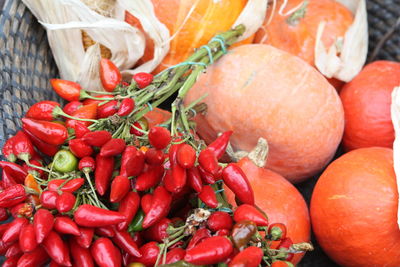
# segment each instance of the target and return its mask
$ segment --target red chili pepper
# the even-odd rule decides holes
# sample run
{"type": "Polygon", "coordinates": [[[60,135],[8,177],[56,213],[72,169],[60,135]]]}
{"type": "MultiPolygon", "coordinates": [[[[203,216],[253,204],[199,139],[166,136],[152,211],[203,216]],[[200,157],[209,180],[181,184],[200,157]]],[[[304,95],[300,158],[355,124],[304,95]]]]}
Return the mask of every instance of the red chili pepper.
{"type": "Polygon", "coordinates": [[[16,135],[14,136],[13,147],[13,154],[17,156],[17,158],[22,160],[26,162],[30,160],[35,153],[34,148],[28,136],[22,131],[18,131],[16,135]]]}
{"type": "Polygon", "coordinates": [[[126,98],[122,100],[119,108],[117,114],[122,117],[122,116],[126,116],[130,114],[134,109],[135,107],[135,103],[133,99],[131,98],[126,98]]]}
{"type": "Polygon", "coordinates": [[[200,173],[198,169],[195,167],[191,167],[193,168],[188,169],[187,173],[188,177],[188,182],[189,186],[197,192],[200,193],[202,189],[203,186],[200,173]]]}
{"type": "Polygon", "coordinates": [[[130,260],[133,262],[139,262],[143,264],[148,267],[154,266],[156,262],[160,249],[157,243],[155,242],[151,242],[147,243],[141,247],[140,247],[139,251],[142,255],[142,257],[134,257],[130,260]]]}
{"type": "Polygon", "coordinates": [[[64,106],[63,110],[64,112],[65,113],[69,115],[71,115],[80,108],[83,104],[82,102],[78,101],[72,101],[68,103],[64,106]]]}
{"type": "Polygon", "coordinates": [[[267,226],[268,224],[268,218],[267,218],[255,207],[251,205],[247,204],[242,204],[235,210],[234,215],[233,217],[235,222],[238,222],[246,220],[248,221],[252,221],[258,225],[256,226],[267,226]]]}
{"type": "Polygon", "coordinates": [[[77,225],[73,220],[68,217],[64,216],[58,216],[60,217],[56,217],[54,223],[54,230],[61,234],[69,234],[77,236],[80,236],[80,231],[77,225]]]}
{"type": "Polygon", "coordinates": [[[138,247],[134,240],[131,236],[127,231],[121,231],[115,230],[115,235],[112,240],[113,240],[116,245],[124,251],[135,257],[141,257],[142,255],[139,251],[138,247]]]}
{"type": "Polygon", "coordinates": [[[69,246],[72,257],[74,261],[74,266],[85,267],[94,267],[94,263],[93,258],[89,250],[89,249],[81,247],[74,239],[70,239],[69,242],[69,246]]]}
{"type": "MultiPolygon", "coordinates": [[[[33,167],[29,166],[25,163],[23,163],[22,167],[27,173],[31,173],[35,175],[36,176],[43,177],[44,173],[44,171],[40,169],[33,167]]],[[[39,161],[32,159],[28,162],[32,165],[40,167],[43,167],[41,163],[39,161]]]]}
{"type": "Polygon", "coordinates": [[[54,222],[54,218],[50,211],[49,211],[45,209],[40,209],[34,214],[33,224],[35,232],[36,240],[38,244],[42,243],[45,238],[46,238],[53,228],[54,222]]]}
{"type": "Polygon", "coordinates": [[[168,192],[163,186],[159,186],[154,190],[151,208],[149,212],[145,215],[143,222],[143,228],[147,228],[151,226],[158,221],[167,215],[169,211],[171,202],[172,202],[172,197],[168,192]]]}
{"type": "Polygon", "coordinates": [[[14,144],[14,140],[15,140],[14,136],[8,139],[7,139],[2,149],[3,156],[9,161],[11,162],[15,162],[17,160],[16,156],[13,151],[14,144]]]}
{"type": "Polygon", "coordinates": [[[52,260],[61,265],[66,266],[72,266],[69,257],[69,250],[68,246],[64,243],[60,236],[55,232],[51,231],[44,240],[42,244],[48,254],[52,260]]]}
{"type": "Polygon", "coordinates": [[[188,250],[193,248],[199,244],[204,240],[210,237],[211,237],[211,232],[206,228],[201,228],[196,231],[193,236],[190,240],[188,244],[187,249],[188,250]]]}
{"type": "Polygon", "coordinates": [[[20,232],[23,226],[29,223],[27,219],[22,217],[17,217],[19,218],[15,218],[9,225],[8,228],[4,233],[2,236],[2,241],[5,243],[13,242],[18,240],[20,232]]]}
{"type": "Polygon", "coordinates": [[[134,146],[127,146],[124,151],[122,155],[120,173],[120,175],[127,176],[125,177],[135,176],[139,175],[143,170],[144,166],[145,156],[143,152],[139,150],[134,146]]]}
{"type": "Polygon", "coordinates": [[[12,257],[9,257],[3,262],[2,267],[17,267],[18,259],[19,261],[20,256],[16,256],[12,257]]]}
{"type": "Polygon", "coordinates": [[[134,122],[132,127],[130,129],[130,133],[135,135],[138,136],[143,136],[144,134],[143,132],[139,131],[136,129],[135,128],[135,127],[141,130],[145,130],[142,128],[144,128],[142,124],[138,121],[136,122],[134,122]]]}
{"type": "Polygon", "coordinates": [[[0,192],[0,208],[6,208],[11,207],[19,203],[24,201],[27,197],[27,194],[23,185],[19,184],[18,184],[11,186],[4,190],[4,191],[0,192]]]}
{"type": "Polygon", "coordinates": [[[12,216],[12,217],[16,218],[21,216],[29,218],[32,217],[33,213],[33,208],[31,204],[27,203],[21,203],[14,206],[9,210],[12,216]]]}
{"type": "Polygon", "coordinates": [[[178,152],[182,146],[184,144],[176,144],[178,145],[173,145],[170,147],[169,154],[169,158],[171,166],[172,172],[172,181],[173,186],[170,186],[170,190],[174,193],[178,193],[182,191],[182,190],[186,184],[187,179],[186,170],[178,164],[178,152]]]}
{"type": "Polygon", "coordinates": [[[254,194],[251,186],[249,181],[248,181],[247,177],[240,167],[235,163],[231,163],[226,167],[222,170],[222,178],[227,187],[232,190],[236,197],[243,203],[251,205],[255,204],[254,194]]]}
{"type": "Polygon", "coordinates": [[[78,166],[79,170],[80,170],[85,173],[89,173],[94,171],[95,169],[95,160],[91,157],[84,157],[79,161],[79,165],[78,166]]]}
{"type": "Polygon", "coordinates": [[[114,168],[114,158],[112,157],[102,157],[99,153],[96,157],[96,161],[95,178],[95,186],[98,193],[102,196],[105,194],[110,185],[110,182],[111,178],[114,168]]]}
{"type": "Polygon", "coordinates": [[[90,249],[92,255],[94,259],[98,266],[103,267],[117,267],[121,266],[121,261],[118,260],[118,257],[117,250],[113,244],[110,240],[110,239],[102,237],[102,238],[97,239],[92,245],[90,249]]]}
{"type": "Polygon", "coordinates": [[[7,258],[19,256],[23,254],[22,250],[20,249],[19,244],[20,243],[16,242],[12,244],[7,250],[4,256],[7,258]]]}
{"type": "Polygon", "coordinates": [[[126,220],[125,220],[117,225],[117,229],[120,231],[125,230],[128,228],[129,224],[135,216],[138,210],[140,203],[140,198],[137,192],[128,192],[126,196],[122,199],[119,205],[118,212],[126,217],[126,220]]]}
{"type": "Polygon", "coordinates": [[[147,214],[150,210],[152,205],[153,195],[149,193],[142,196],[141,201],[141,207],[144,213],[147,214]]]}
{"type": "Polygon", "coordinates": [[[231,267],[240,267],[244,266],[249,267],[258,267],[260,264],[262,260],[264,253],[262,249],[258,247],[252,246],[250,246],[245,249],[237,254],[229,264],[228,266],[231,267]]]}
{"type": "Polygon", "coordinates": [[[111,100],[104,104],[98,107],[97,117],[100,118],[107,118],[117,113],[118,111],[118,101],[115,100],[111,100]]]}
{"type": "Polygon", "coordinates": [[[150,85],[153,80],[154,76],[152,74],[144,72],[141,72],[134,74],[133,77],[134,80],[137,84],[140,89],[142,89],[150,85]]]}
{"type": "Polygon", "coordinates": [[[287,230],[286,226],[284,224],[280,223],[272,223],[268,228],[268,234],[270,239],[274,241],[281,240],[286,238],[287,230]]]}
{"type": "Polygon", "coordinates": [[[182,144],[179,148],[178,152],[177,153],[177,161],[181,167],[182,166],[184,168],[189,169],[193,167],[196,160],[196,152],[193,148],[193,147],[187,144],[182,144]]]}
{"type": "Polygon", "coordinates": [[[38,246],[34,251],[27,253],[23,254],[19,259],[17,265],[19,267],[30,267],[41,266],[49,259],[48,255],[45,250],[42,246],[38,246]]]}
{"type": "Polygon", "coordinates": [[[70,81],[59,79],[50,79],[50,82],[53,88],[53,89],[59,96],[68,101],[78,101],[80,97],[81,86],[77,83],[70,81]]]}
{"type": "Polygon", "coordinates": [[[120,202],[123,197],[127,194],[130,189],[130,183],[129,179],[125,176],[116,176],[113,180],[111,184],[110,201],[111,203],[115,203],[120,202]]]}
{"type": "Polygon", "coordinates": [[[46,121],[42,121],[31,119],[26,118],[22,118],[23,128],[24,130],[29,132],[38,138],[42,141],[52,145],[60,145],[64,143],[68,136],[67,129],[62,125],[58,123],[46,121]]]}
{"type": "Polygon", "coordinates": [[[59,150],[59,146],[57,145],[53,145],[49,144],[44,141],[43,141],[25,129],[24,130],[24,131],[29,137],[33,144],[39,151],[48,156],[54,156],[59,150]]]}
{"type": "Polygon", "coordinates": [[[102,58],[100,62],[100,78],[103,86],[106,91],[111,92],[121,83],[122,79],[121,73],[120,72],[116,65],[110,60],[106,58],[102,58]]]}
{"type": "Polygon", "coordinates": [[[64,213],[69,211],[74,207],[76,200],[75,196],[72,193],[68,192],[62,192],[62,194],[57,198],[56,203],[56,208],[60,213],[64,213]]]}
{"type": "Polygon", "coordinates": [[[49,267],[60,267],[62,266],[54,261],[51,261],[49,265],[49,267]]]}
{"type": "Polygon", "coordinates": [[[167,253],[166,258],[166,264],[172,264],[179,261],[183,260],[186,254],[186,252],[184,249],[180,248],[173,248],[167,253]]]}
{"type": "Polygon", "coordinates": [[[233,246],[230,240],[225,237],[215,236],[206,239],[195,247],[191,249],[187,250],[184,260],[192,264],[199,265],[207,265],[216,264],[223,261],[228,258],[233,251],[233,246]]]}
{"type": "Polygon", "coordinates": [[[15,163],[3,161],[0,161],[0,168],[1,168],[10,175],[18,183],[24,183],[25,177],[29,174],[19,165],[18,165],[15,163]]]}
{"type": "Polygon", "coordinates": [[[118,212],[113,211],[100,208],[92,205],[85,204],[78,207],[74,214],[74,219],[77,224],[81,226],[88,227],[96,227],[107,226],[117,224],[126,221],[126,216],[118,212]]]}
{"type": "Polygon", "coordinates": [[[146,151],[145,156],[145,160],[147,161],[145,162],[151,165],[161,165],[164,161],[164,153],[162,150],[158,150],[154,148],[150,148],[146,151]]]}
{"type": "Polygon", "coordinates": [[[102,146],[110,140],[111,140],[112,136],[110,132],[103,130],[98,130],[100,131],[95,131],[86,133],[82,138],[87,145],[100,147],[102,146]]]}
{"type": "Polygon", "coordinates": [[[9,247],[15,242],[7,242],[7,243],[2,241],[1,239],[0,241],[0,255],[4,255],[9,247]]]}
{"type": "Polygon", "coordinates": [[[38,243],[37,243],[35,234],[34,227],[32,224],[28,223],[23,226],[19,234],[19,245],[21,249],[24,253],[30,252],[36,249],[38,243]]]}
{"type": "Polygon", "coordinates": [[[200,165],[204,170],[205,171],[215,176],[217,173],[219,168],[218,161],[213,152],[214,151],[212,151],[208,149],[205,149],[200,152],[198,159],[200,165]]]}
{"type": "Polygon", "coordinates": [[[82,122],[78,121],[74,123],[73,128],[75,133],[75,137],[78,138],[82,138],[86,133],[90,132],[89,128],[82,122]]]}
{"type": "Polygon", "coordinates": [[[30,107],[25,115],[25,117],[33,119],[40,120],[51,121],[56,119],[56,115],[54,114],[53,113],[54,108],[60,106],[60,104],[56,102],[52,101],[41,101],[36,103],[30,107]]]}
{"type": "Polygon", "coordinates": [[[88,145],[81,139],[73,139],[69,141],[69,148],[72,153],[79,158],[87,157],[88,156],[92,155],[93,151],[92,147],[88,145]]]}
{"type": "Polygon", "coordinates": [[[81,227],[80,230],[81,235],[80,236],[76,236],[73,238],[80,247],[84,248],[88,249],[92,243],[92,241],[94,234],[94,230],[93,228],[89,228],[81,227]]]}
{"type": "Polygon", "coordinates": [[[115,138],[111,139],[101,147],[100,154],[103,157],[108,157],[115,156],[120,154],[125,150],[126,144],[124,140],[122,139],[115,138]]]}
{"type": "Polygon", "coordinates": [[[279,261],[274,261],[271,265],[271,267],[294,267],[294,266],[291,262],[287,261],[281,261],[277,260],[279,261]]]}
{"type": "Polygon", "coordinates": [[[198,164],[197,169],[198,169],[202,179],[204,183],[210,184],[214,184],[216,181],[214,175],[211,175],[213,174],[207,172],[199,165],[198,164]]]}
{"type": "MultiPolygon", "coordinates": [[[[286,251],[290,249],[290,248],[293,244],[293,241],[289,238],[286,238],[282,239],[278,247],[279,250],[282,250],[286,252],[286,251]]],[[[291,261],[293,259],[294,255],[294,253],[287,253],[287,255],[285,259],[287,261],[291,261]]]]}
{"type": "Polygon", "coordinates": [[[99,227],[95,229],[95,234],[101,236],[106,237],[110,237],[110,238],[115,236],[115,231],[113,227],[109,226],[102,226],[104,227],[99,227]]]}
{"type": "Polygon", "coordinates": [[[157,222],[149,228],[145,230],[143,234],[144,234],[145,239],[149,241],[155,241],[161,243],[165,240],[164,239],[168,237],[167,229],[170,224],[171,224],[171,220],[167,218],[163,218],[157,222]]]}
{"type": "Polygon", "coordinates": [[[230,230],[231,228],[232,230],[233,222],[233,221],[229,213],[220,211],[215,211],[217,212],[212,213],[208,219],[207,222],[207,226],[210,230],[215,232],[219,230],[226,229],[230,230]]]}
{"type": "Polygon", "coordinates": [[[215,235],[218,236],[229,236],[231,232],[229,229],[221,229],[217,231],[216,231],[215,235]]]}
{"type": "Polygon", "coordinates": [[[155,126],[150,129],[148,136],[149,141],[152,146],[157,149],[163,149],[168,146],[168,145],[171,141],[171,134],[169,130],[163,127],[155,126]]]}
{"type": "Polygon", "coordinates": [[[210,144],[208,145],[207,149],[211,150],[214,154],[217,159],[219,159],[223,156],[225,152],[231,136],[233,132],[234,131],[227,131],[222,134],[210,144]]]}
{"type": "Polygon", "coordinates": [[[57,192],[53,191],[45,190],[47,191],[43,191],[40,196],[40,201],[43,207],[47,209],[55,209],[56,207],[56,201],[58,197],[59,196],[57,192]]]}
{"type": "Polygon", "coordinates": [[[0,221],[4,221],[8,219],[9,217],[7,210],[8,209],[2,208],[0,208],[0,221]]]}
{"type": "Polygon", "coordinates": [[[136,182],[135,189],[138,191],[145,191],[155,186],[160,182],[162,177],[164,173],[164,167],[161,165],[156,165],[147,171],[141,174],[137,177],[136,182]]]}
{"type": "MultiPolygon", "coordinates": [[[[96,119],[97,115],[98,107],[97,103],[94,103],[90,104],[84,105],[80,107],[74,112],[70,115],[76,118],[83,119],[92,119],[90,120],[96,119]]],[[[67,127],[68,126],[72,128],[73,128],[74,124],[77,123],[77,122],[86,126],[88,126],[93,123],[89,121],[73,120],[71,120],[75,122],[71,122],[69,124],[67,120],[67,127]]]]}
{"type": "Polygon", "coordinates": [[[171,169],[167,169],[163,178],[163,183],[168,192],[174,193],[176,189],[175,188],[175,183],[172,175],[172,171],[171,169]]]}
{"type": "Polygon", "coordinates": [[[17,184],[13,177],[7,172],[3,169],[2,172],[2,182],[3,190],[8,188],[12,186],[17,184]]]}
{"type": "Polygon", "coordinates": [[[48,182],[47,188],[51,191],[56,191],[60,190],[63,192],[67,192],[72,193],[79,189],[85,182],[86,181],[82,178],[75,178],[71,180],[70,179],[67,183],[65,179],[54,179],[48,182]],[[61,187],[59,187],[63,184],[65,184],[61,187]]]}
{"type": "Polygon", "coordinates": [[[203,186],[202,190],[199,194],[198,196],[202,202],[211,208],[216,208],[218,207],[218,203],[215,192],[211,186],[210,185],[206,185],[204,186],[203,186]]]}

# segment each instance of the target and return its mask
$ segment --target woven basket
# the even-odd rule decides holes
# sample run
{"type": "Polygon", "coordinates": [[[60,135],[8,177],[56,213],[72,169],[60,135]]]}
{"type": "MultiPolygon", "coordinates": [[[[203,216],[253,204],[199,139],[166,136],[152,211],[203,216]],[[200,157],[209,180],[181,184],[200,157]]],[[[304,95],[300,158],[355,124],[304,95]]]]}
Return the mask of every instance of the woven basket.
{"type": "MultiPolygon", "coordinates": [[[[20,0],[0,0],[0,10],[2,9],[0,20],[0,96],[0,147],[2,147],[5,140],[15,133],[21,126],[20,119],[31,104],[43,100],[51,100],[62,101],[50,88],[49,79],[57,76],[58,72],[48,45],[46,34],[44,30],[20,0]]],[[[369,60],[378,59],[383,59],[400,61],[400,0],[367,0],[370,42],[369,52],[369,60]]],[[[307,254],[303,260],[298,266],[305,267],[331,267],[338,266],[327,257],[313,239],[316,246],[316,251],[307,254]]],[[[316,177],[298,186],[308,203],[313,189],[318,177],[316,177]]],[[[342,154],[338,150],[338,155],[342,154]]]]}

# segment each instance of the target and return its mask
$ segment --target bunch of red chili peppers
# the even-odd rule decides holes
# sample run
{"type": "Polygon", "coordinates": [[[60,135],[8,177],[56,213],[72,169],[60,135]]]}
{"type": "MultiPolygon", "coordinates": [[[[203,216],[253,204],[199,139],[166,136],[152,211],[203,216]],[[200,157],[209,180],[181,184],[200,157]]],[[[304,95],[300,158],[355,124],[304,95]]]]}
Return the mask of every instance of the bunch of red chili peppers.
{"type": "Polygon", "coordinates": [[[192,123],[187,120],[197,103],[184,107],[179,103],[173,109],[172,118],[161,125],[149,127],[144,115],[180,88],[184,87],[187,76],[187,66],[170,70],[156,77],[146,73],[139,73],[133,76],[132,84],[125,84],[118,69],[110,60],[102,59],[100,67],[101,81],[107,92],[94,96],[83,90],[77,83],[58,79],[50,80],[54,90],[68,102],[64,107],[54,101],[42,101],[32,105],[22,120],[23,129],[7,141],[2,149],[3,155],[8,161],[0,161],[3,176],[0,185],[0,221],[12,220],[0,225],[0,254],[7,256],[3,266],[41,266],[50,262],[50,266],[99,266],[103,267],[124,266],[202,266],[207,265],[230,266],[293,266],[290,261],[294,254],[310,249],[309,243],[295,244],[286,235],[286,226],[278,223],[269,225],[267,217],[255,204],[253,192],[245,174],[235,163],[226,164],[218,162],[224,154],[232,132],[225,132],[207,147],[195,136],[192,123]],[[238,207],[233,209],[225,200],[224,185],[234,192],[238,207]]]}

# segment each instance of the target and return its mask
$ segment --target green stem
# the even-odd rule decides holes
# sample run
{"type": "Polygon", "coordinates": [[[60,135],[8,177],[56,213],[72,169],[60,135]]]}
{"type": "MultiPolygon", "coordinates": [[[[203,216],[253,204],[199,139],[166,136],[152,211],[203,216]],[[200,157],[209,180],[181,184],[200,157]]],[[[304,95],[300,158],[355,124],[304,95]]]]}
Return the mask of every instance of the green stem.
{"type": "Polygon", "coordinates": [[[100,201],[98,200],[96,192],[93,185],[91,181],[91,179],[88,173],[86,172],[84,173],[87,181],[91,190],[91,192],[93,195],[95,199],[97,206],[100,207],[100,201]]]}

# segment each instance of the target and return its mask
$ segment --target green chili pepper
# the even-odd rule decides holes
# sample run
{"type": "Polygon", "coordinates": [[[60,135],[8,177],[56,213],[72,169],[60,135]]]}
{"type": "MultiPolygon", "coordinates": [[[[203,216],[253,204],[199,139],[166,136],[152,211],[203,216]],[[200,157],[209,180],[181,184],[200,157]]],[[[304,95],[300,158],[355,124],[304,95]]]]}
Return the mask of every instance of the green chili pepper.
{"type": "Polygon", "coordinates": [[[77,166],[78,166],[78,162],[77,158],[73,155],[73,153],[67,150],[59,150],[54,157],[54,160],[52,164],[54,169],[55,170],[63,173],[70,172],[76,170],[77,166]]]}
{"type": "Polygon", "coordinates": [[[142,210],[139,210],[136,215],[135,217],[129,226],[128,231],[131,232],[136,232],[141,231],[143,230],[143,226],[142,226],[145,214],[144,213],[142,210]]]}

